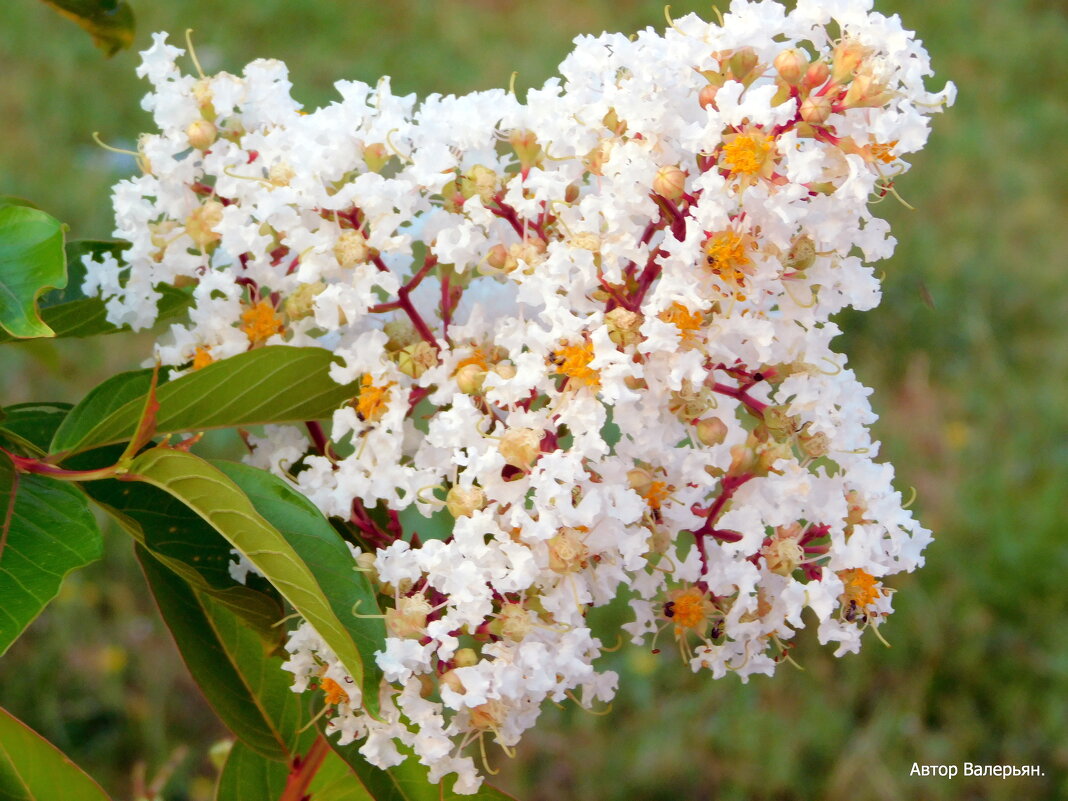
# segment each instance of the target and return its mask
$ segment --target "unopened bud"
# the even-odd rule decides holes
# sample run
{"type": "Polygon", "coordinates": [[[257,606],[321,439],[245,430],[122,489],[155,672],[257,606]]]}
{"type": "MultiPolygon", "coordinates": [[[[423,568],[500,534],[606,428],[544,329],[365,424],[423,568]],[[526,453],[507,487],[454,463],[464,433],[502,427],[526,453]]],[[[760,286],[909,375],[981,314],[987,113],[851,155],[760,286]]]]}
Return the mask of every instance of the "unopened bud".
{"type": "Polygon", "coordinates": [[[843,84],[852,78],[861,62],[867,54],[867,48],[855,40],[844,39],[836,45],[832,58],[833,67],[831,76],[835,83],[843,84]]]}
{"type": "Polygon", "coordinates": [[[416,342],[420,341],[420,337],[413,324],[406,318],[390,320],[383,327],[383,331],[388,337],[385,347],[387,351],[393,352],[398,351],[416,342]]]}
{"type": "Polygon", "coordinates": [[[802,272],[807,269],[814,263],[816,255],[815,244],[811,237],[802,234],[794,240],[784,262],[784,266],[787,271],[802,272]]]}
{"type": "Polygon", "coordinates": [[[455,379],[457,386],[464,394],[471,395],[475,395],[481,392],[487,372],[481,368],[478,364],[470,363],[461,367],[455,374],[455,379]]]}
{"type": "Polygon", "coordinates": [[[506,431],[499,442],[498,449],[507,464],[525,470],[533,466],[540,454],[540,443],[544,432],[528,427],[516,427],[506,431]]]}
{"type": "Polygon", "coordinates": [[[633,468],[627,472],[628,486],[640,495],[644,496],[648,495],[654,481],[653,477],[648,470],[641,468],[633,468]]]}
{"type": "Polygon", "coordinates": [[[477,664],[479,660],[478,653],[471,648],[460,648],[454,653],[453,661],[456,667],[471,667],[477,664]]]}
{"type": "MultiPolygon", "coordinates": [[[[454,692],[458,694],[463,694],[465,690],[461,680],[454,670],[449,670],[441,675],[440,680],[441,684],[454,692]]],[[[471,650],[469,649],[459,649],[462,650],[471,650]]]]}
{"type": "Polygon", "coordinates": [[[830,70],[827,64],[822,61],[818,61],[811,64],[806,71],[803,81],[804,88],[814,89],[823,85],[827,80],[830,74],[830,70]]]}
{"type": "Polygon", "coordinates": [[[883,105],[892,97],[892,93],[887,89],[886,85],[876,80],[872,76],[865,74],[860,74],[855,77],[842,101],[843,105],[850,108],[873,107],[879,107],[883,105]]]}
{"type": "Polygon", "coordinates": [[[656,194],[669,200],[676,200],[684,194],[685,190],[686,173],[676,165],[668,165],[660,168],[657,172],[653,182],[653,190],[656,194]]]}
{"type": "Polygon", "coordinates": [[[729,64],[730,70],[735,80],[742,82],[750,75],[760,62],[754,48],[746,47],[739,50],[730,57],[729,64]]]}
{"type": "Polygon", "coordinates": [[[800,82],[808,67],[808,60],[804,53],[796,49],[792,48],[780,52],[774,60],[774,66],[782,80],[792,86],[800,82]]]}
{"type": "Polygon", "coordinates": [[[813,95],[811,94],[802,101],[799,111],[801,118],[806,122],[817,125],[825,123],[831,114],[832,106],[832,102],[830,97],[826,95],[813,95]]]}
{"type": "Polygon", "coordinates": [[[728,430],[726,424],[720,419],[716,417],[711,417],[699,420],[696,426],[696,432],[698,440],[704,445],[710,447],[722,444],[725,440],[728,430]]]}
{"type": "Polygon", "coordinates": [[[493,372],[505,380],[509,380],[515,377],[517,370],[515,366],[509,361],[501,361],[493,366],[493,372]]]}
{"type": "Polygon", "coordinates": [[[486,494],[481,488],[474,486],[453,485],[447,494],[445,503],[448,510],[453,517],[471,516],[476,511],[483,509],[486,504],[486,494]]]}
{"type": "Polygon", "coordinates": [[[217,135],[216,127],[212,122],[202,119],[198,119],[193,122],[187,127],[186,132],[187,137],[191,146],[198,150],[206,150],[216,141],[217,135]]]}
{"type": "Polygon", "coordinates": [[[527,170],[540,163],[543,157],[541,148],[533,131],[516,129],[509,134],[509,141],[515,151],[522,169],[527,170]]]}
{"type": "Polygon", "coordinates": [[[716,108],[715,100],[720,88],[720,85],[710,84],[703,87],[700,91],[698,97],[699,105],[703,108],[716,108]]]}

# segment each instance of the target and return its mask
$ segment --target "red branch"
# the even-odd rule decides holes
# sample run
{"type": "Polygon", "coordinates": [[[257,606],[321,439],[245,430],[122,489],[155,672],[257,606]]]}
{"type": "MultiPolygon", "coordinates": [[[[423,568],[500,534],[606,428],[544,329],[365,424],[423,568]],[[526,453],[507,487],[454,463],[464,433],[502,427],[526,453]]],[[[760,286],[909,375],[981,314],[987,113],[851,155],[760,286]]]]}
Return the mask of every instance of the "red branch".
{"type": "Polygon", "coordinates": [[[306,801],[309,797],[308,790],[311,783],[330,750],[328,743],[323,736],[319,735],[304,756],[294,758],[283,792],[279,797],[279,801],[306,801]]]}

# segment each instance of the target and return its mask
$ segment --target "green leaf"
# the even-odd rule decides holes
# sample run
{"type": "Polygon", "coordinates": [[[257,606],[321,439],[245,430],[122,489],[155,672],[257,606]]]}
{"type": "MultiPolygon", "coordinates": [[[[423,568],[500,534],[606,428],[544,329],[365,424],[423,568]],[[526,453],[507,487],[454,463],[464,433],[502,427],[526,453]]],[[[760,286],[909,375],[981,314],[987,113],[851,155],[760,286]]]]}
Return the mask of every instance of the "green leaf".
{"type": "Polygon", "coordinates": [[[39,208],[36,204],[29,200],[18,196],[8,195],[0,195],[0,206],[8,205],[23,206],[36,209],[39,208]]]}
{"type": "Polygon", "coordinates": [[[36,298],[48,287],[65,287],[67,281],[63,245],[63,228],[59,221],[42,211],[24,206],[0,205],[0,327],[16,338],[47,337],[54,336],[53,331],[40,319],[36,307],[36,298]]]}
{"type": "Polygon", "coordinates": [[[229,477],[247,496],[259,513],[277,529],[311,570],[330,603],[335,616],[345,627],[359,650],[364,666],[362,691],[365,702],[372,704],[375,713],[382,674],[373,655],[384,648],[386,631],[383,618],[355,617],[354,610],[363,615],[379,614],[376,594],[365,574],[354,569],[351,553],[342,539],[314,504],[279,478],[268,472],[240,463],[213,461],[214,465],[229,477]]]}
{"type": "Polygon", "coordinates": [[[4,409],[5,415],[0,418],[0,439],[5,439],[36,455],[45,455],[55,432],[72,407],[67,403],[31,402],[9,406],[4,409]]]}
{"type": "Polygon", "coordinates": [[[73,21],[90,34],[95,45],[105,52],[109,57],[132,44],[134,35],[134,13],[128,4],[119,0],[42,0],[45,4],[50,6],[61,15],[73,21]]]}
{"type": "MultiPolygon", "coordinates": [[[[88,254],[98,259],[104,254],[110,254],[118,258],[129,245],[118,241],[99,241],[78,240],[67,243],[65,250],[68,274],[67,287],[47,291],[38,298],[38,306],[42,320],[54,331],[56,337],[82,337],[108,334],[130,330],[129,326],[117,326],[108,322],[106,305],[100,297],[87,297],[81,290],[87,272],[82,258],[88,254]]],[[[157,303],[157,321],[167,320],[182,312],[192,304],[189,293],[161,283],[157,288],[161,296],[157,303]]],[[[14,340],[7,332],[0,331],[0,344],[14,340]]]]}
{"type": "MultiPolygon", "coordinates": [[[[285,614],[280,600],[271,586],[261,580],[265,591],[236,582],[229,573],[229,565],[232,560],[230,543],[211,526],[172,495],[148,484],[110,480],[86,482],[84,488],[91,498],[159,561],[196,590],[204,593],[242,619],[245,625],[260,638],[262,646],[272,652],[281,649],[285,632],[276,624],[285,614]]],[[[119,449],[110,448],[111,456],[116,457],[119,449]]],[[[112,458],[103,463],[113,464],[116,459],[112,458]]]]}
{"type": "Polygon", "coordinates": [[[244,625],[240,619],[205,593],[199,593],[138,545],[137,553],[147,580],[162,615],[192,676],[223,723],[251,749],[269,759],[285,761],[300,753],[316,736],[314,729],[299,733],[306,720],[299,695],[292,692],[288,673],[282,670],[282,658],[267,656],[259,637],[244,625]]]}
{"type": "Polygon", "coordinates": [[[71,571],[98,559],[102,553],[102,539],[85,497],[75,486],[45,476],[18,474],[9,455],[0,452],[0,609],[0,654],[7,650],[10,645],[58,593],[63,579],[71,571]]]}
{"type": "MultiPolygon", "coordinates": [[[[92,390],[73,408],[54,434],[50,448],[51,452],[59,452],[65,449],[56,445],[76,439],[84,434],[91,421],[106,420],[118,411],[128,406],[135,408],[139,402],[142,406],[151,384],[153,370],[143,369],[116,374],[110,377],[92,390]]],[[[136,421],[131,431],[132,436],[136,427],[136,421]]]]}
{"type": "Polygon", "coordinates": [[[99,785],[54,746],[5,710],[0,709],[0,798],[4,801],[53,801],[58,798],[67,801],[108,801],[108,797],[99,785]]]}
{"type": "Polygon", "coordinates": [[[337,656],[348,674],[362,687],[364,670],[360,653],[348,631],[336,616],[314,574],[282,534],[261,516],[245,494],[220,470],[198,457],[180,450],[158,447],[136,456],[129,466],[128,479],[142,481],[158,487],[175,496],[209,523],[247,557],[282,595],[315,629],[337,656]]]}
{"type": "MultiPolygon", "coordinates": [[[[157,395],[160,406],[156,420],[156,429],[159,434],[271,423],[299,422],[329,417],[334,410],[358,393],[355,385],[338,386],[328,374],[334,356],[324,349],[271,346],[239,354],[160,385],[157,395]]],[[[52,442],[53,453],[69,453],[129,439],[135,432],[147,389],[141,395],[104,416],[98,408],[82,408],[89,398],[76,406],[52,442]]],[[[107,394],[107,382],[89,394],[107,394]]]]}
{"type": "Polygon", "coordinates": [[[279,798],[285,787],[290,768],[285,763],[267,759],[239,741],[234,743],[228,755],[216,787],[215,801],[261,801],[279,798]]]}

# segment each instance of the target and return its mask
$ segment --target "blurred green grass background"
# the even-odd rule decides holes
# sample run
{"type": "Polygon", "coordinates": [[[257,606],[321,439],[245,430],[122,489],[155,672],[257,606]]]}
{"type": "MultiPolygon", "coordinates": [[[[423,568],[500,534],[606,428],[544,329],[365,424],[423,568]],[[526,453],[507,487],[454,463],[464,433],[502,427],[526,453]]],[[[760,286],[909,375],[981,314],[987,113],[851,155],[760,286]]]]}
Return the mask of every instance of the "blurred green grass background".
{"type": "MultiPolygon", "coordinates": [[[[888,650],[869,637],[862,654],[836,660],[804,634],[796,658],[805,668],[744,684],[688,674],[675,657],[625,649],[610,658],[623,684],[612,714],[604,718],[550,707],[512,762],[497,754],[501,785],[524,799],[700,799],[737,800],[1068,799],[1068,546],[1068,283],[1063,275],[1068,243],[1068,93],[1068,9],[1063,2],[1012,0],[979,5],[963,0],[876,0],[879,11],[896,13],[928,43],[939,78],[957,82],[958,105],[935,120],[932,141],[897,187],[918,211],[882,204],[900,244],[886,268],[884,304],[872,313],[843,315],[844,347],[882,417],[875,429],[904,489],[917,487],[916,511],[937,536],[922,572],[895,580],[897,612],[882,629],[894,647],[888,650]],[[910,778],[911,765],[965,763],[1041,765],[1044,778],[910,778]]],[[[289,63],[296,94],[308,107],[331,101],[333,80],[391,75],[398,90],[456,92],[505,85],[515,69],[519,91],[547,79],[577,33],[663,27],[663,7],[646,0],[507,2],[229,0],[171,3],[131,0],[139,19],[135,50],[146,48],[153,30],[195,31],[203,68],[237,71],[253,57],[274,56],[289,63]]],[[[153,609],[123,536],[112,534],[105,560],[70,578],[60,598],[0,662],[0,702],[66,750],[119,798],[129,798],[138,762],[152,773],[181,745],[190,749],[164,794],[169,801],[210,799],[208,745],[226,735],[188,678],[153,609]]],[[[0,27],[0,192],[26,196],[71,225],[73,238],[110,235],[109,186],[133,165],[91,144],[90,133],[128,147],[147,126],[133,51],[105,61],[82,32],[33,0],[5,0],[0,27]]],[[[150,336],[75,342],[36,342],[0,349],[3,400],[75,400],[97,381],[148,356],[150,336]]],[[[679,2],[672,13],[712,12],[707,3],[679,2]]]]}

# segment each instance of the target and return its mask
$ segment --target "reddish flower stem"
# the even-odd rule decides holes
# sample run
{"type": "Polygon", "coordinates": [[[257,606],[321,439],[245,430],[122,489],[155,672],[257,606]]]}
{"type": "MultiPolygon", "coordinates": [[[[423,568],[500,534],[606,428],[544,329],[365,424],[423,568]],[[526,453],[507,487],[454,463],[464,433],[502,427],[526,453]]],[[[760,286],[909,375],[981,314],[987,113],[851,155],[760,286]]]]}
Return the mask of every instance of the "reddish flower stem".
{"type": "Polygon", "coordinates": [[[279,797],[279,801],[304,801],[309,798],[308,790],[311,783],[330,750],[329,745],[324,737],[320,734],[303,757],[297,757],[293,760],[285,788],[279,797]]]}
{"type": "Polygon", "coordinates": [[[733,398],[740,401],[752,412],[759,417],[763,416],[764,412],[770,405],[751,396],[745,389],[738,387],[733,387],[717,382],[708,385],[715,392],[733,398]]]}

